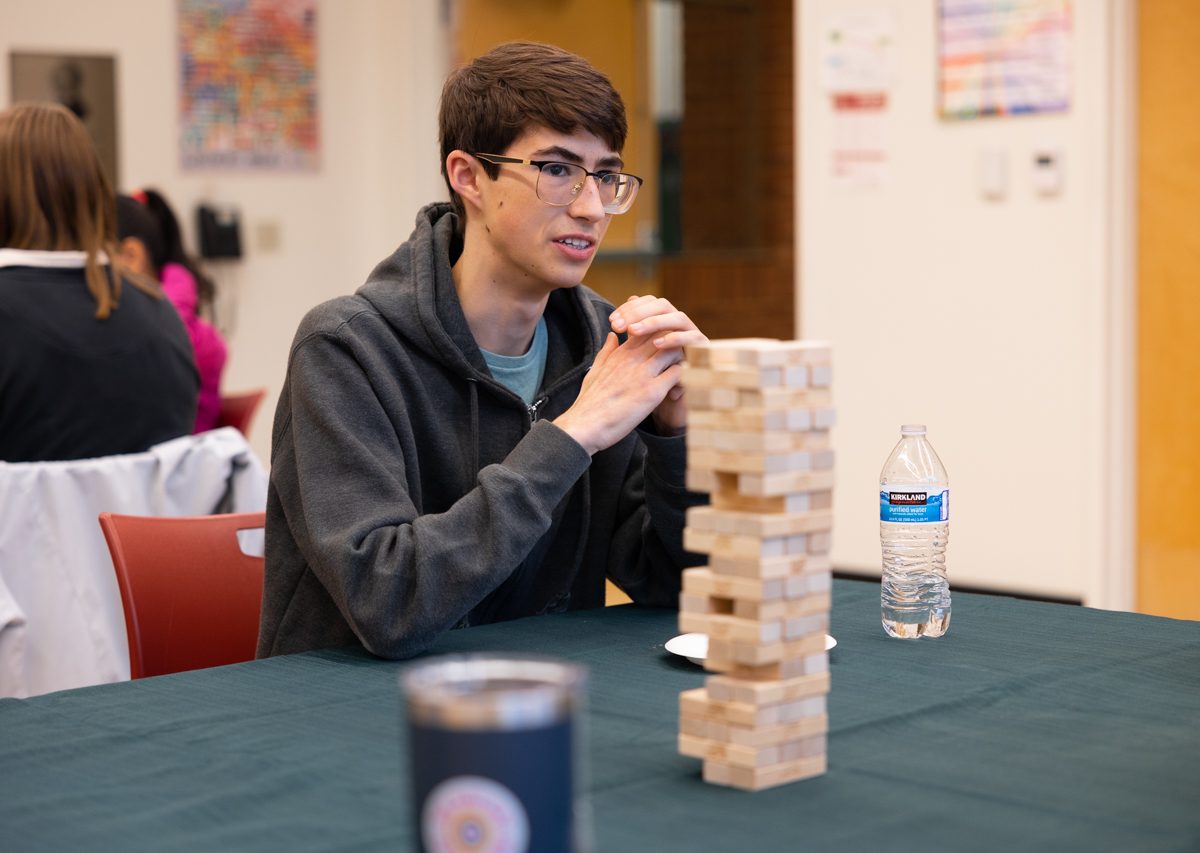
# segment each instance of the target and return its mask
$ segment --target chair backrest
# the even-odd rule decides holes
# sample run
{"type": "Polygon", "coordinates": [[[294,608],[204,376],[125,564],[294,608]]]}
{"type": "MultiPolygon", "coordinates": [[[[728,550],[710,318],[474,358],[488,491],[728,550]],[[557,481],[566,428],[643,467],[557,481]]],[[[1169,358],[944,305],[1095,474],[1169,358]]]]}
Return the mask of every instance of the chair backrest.
{"type": "Polygon", "coordinates": [[[263,557],[243,553],[236,531],[264,527],[264,512],[190,517],[147,517],[101,513],[99,519],[113,562],[125,615],[132,679],[253,660],[256,648],[263,583],[263,557]]]}
{"type": "Polygon", "coordinates": [[[248,436],[253,417],[266,394],[266,389],[262,388],[247,392],[221,396],[217,427],[231,426],[239,430],[244,436],[248,436]]]}

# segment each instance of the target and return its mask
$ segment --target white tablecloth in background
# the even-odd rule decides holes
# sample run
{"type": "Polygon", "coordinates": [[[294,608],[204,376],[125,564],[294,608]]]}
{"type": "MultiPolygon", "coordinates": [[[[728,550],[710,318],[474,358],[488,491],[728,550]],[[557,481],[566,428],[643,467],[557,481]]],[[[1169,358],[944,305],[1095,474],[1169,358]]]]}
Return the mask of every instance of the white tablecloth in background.
{"type": "Polygon", "coordinates": [[[0,695],[36,695],[56,690],[128,679],[130,671],[123,610],[110,555],[98,522],[99,512],[162,516],[261,511],[265,508],[267,474],[240,432],[230,427],[168,441],[142,453],[66,462],[0,463],[0,588],[0,612],[8,608],[10,618],[0,617],[0,695]]]}

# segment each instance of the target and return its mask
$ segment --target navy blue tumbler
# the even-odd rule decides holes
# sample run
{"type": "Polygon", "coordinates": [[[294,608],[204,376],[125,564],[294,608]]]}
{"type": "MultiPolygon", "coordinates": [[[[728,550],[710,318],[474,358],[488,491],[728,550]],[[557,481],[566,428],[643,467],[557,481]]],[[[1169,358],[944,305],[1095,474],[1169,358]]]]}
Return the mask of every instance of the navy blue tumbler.
{"type": "Polygon", "coordinates": [[[590,848],[590,826],[579,780],[580,722],[587,673],[582,667],[546,658],[520,657],[448,656],[415,665],[401,676],[408,716],[409,750],[414,814],[420,825],[421,850],[430,853],[576,853],[590,848]]]}

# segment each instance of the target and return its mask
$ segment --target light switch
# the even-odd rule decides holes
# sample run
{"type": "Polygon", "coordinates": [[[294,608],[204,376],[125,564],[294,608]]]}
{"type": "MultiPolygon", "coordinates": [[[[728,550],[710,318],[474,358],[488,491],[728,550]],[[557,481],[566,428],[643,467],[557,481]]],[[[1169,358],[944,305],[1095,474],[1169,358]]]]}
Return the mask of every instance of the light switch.
{"type": "Polygon", "coordinates": [[[995,201],[1004,199],[1008,191],[1008,154],[1006,150],[997,148],[983,150],[979,153],[978,172],[979,191],[983,198],[995,201]]]}
{"type": "Polygon", "coordinates": [[[273,252],[279,250],[281,243],[281,230],[279,222],[274,220],[256,222],[255,229],[255,246],[259,252],[273,252]]]}
{"type": "Polygon", "coordinates": [[[1032,164],[1033,176],[1033,187],[1036,193],[1043,196],[1053,196],[1061,193],[1064,185],[1064,178],[1063,173],[1064,167],[1062,150],[1055,148],[1042,148],[1034,151],[1032,164]]]}

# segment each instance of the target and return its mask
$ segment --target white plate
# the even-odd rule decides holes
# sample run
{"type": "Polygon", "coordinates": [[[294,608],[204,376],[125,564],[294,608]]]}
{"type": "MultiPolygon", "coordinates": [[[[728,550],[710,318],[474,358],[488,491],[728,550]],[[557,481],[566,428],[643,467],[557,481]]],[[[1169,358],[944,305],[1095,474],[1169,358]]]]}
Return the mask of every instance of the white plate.
{"type": "MultiPolygon", "coordinates": [[[[665,643],[665,648],[668,652],[685,657],[692,662],[702,666],[707,655],[708,643],[708,636],[703,633],[685,633],[672,638],[665,643]]],[[[829,651],[837,645],[836,639],[826,633],[825,638],[825,650],[829,651]]]]}

